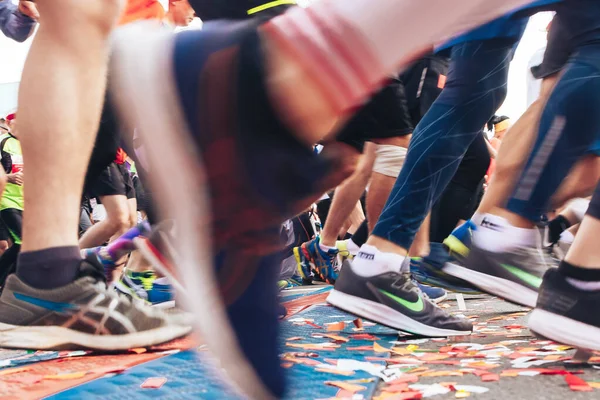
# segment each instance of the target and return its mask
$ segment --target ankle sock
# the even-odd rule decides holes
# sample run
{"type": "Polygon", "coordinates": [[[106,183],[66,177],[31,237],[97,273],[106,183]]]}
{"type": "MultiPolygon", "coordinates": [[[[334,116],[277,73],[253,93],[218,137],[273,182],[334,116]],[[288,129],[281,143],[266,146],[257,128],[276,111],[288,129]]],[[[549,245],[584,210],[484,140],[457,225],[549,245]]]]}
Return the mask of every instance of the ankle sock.
{"type": "Polygon", "coordinates": [[[348,239],[344,241],[346,245],[346,247],[348,251],[351,255],[356,255],[360,249],[360,245],[359,247],[352,239],[348,239]]]}
{"type": "Polygon", "coordinates": [[[486,214],[478,228],[473,234],[473,240],[476,245],[484,250],[494,252],[502,252],[521,247],[536,247],[539,233],[535,227],[531,229],[514,227],[504,218],[490,214],[486,214]]]}
{"type": "Polygon", "coordinates": [[[559,266],[559,272],[564,275],[569,283],[580,290],[589,291],[596,291],[600,290],[600,268],[596,268],[596,269],[579,267],[562,260],[559,266]]]}
{"type": "Polygon", "coordinates": [[[388,272],[400,272],[403,262],[406,257],[391,253],[380,252],[376,247],[370,245],[364,244],[359,251],[352,263],[352,270],[358,275],[365,277],[376,276],[388,272]]]}
{"type": "Polygon", "coordinates": [[[335,247],[328,246],[321,243],[319,239],[319,247],[322,251],[326,253],[330,251],[331,250],[337,250],[337,248],[335,247]]]}
{"type": "Polygon", "coordinates": [[[51,289],[64,286],[72,282],[77,278],[80,265],[82,260],[79,247],[75,246],[65,246],[21,253],[18,257],[17,264],[17,276],[23,281],[34,288],[41,289],[51,289]]]}

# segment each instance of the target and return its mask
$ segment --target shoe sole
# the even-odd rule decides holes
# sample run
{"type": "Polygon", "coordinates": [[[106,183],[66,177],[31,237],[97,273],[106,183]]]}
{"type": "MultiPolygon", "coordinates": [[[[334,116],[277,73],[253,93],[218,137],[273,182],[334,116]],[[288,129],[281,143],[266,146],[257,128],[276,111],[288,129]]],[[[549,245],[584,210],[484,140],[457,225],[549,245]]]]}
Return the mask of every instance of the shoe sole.
{"type": "Polygon", "coordinates": [[[457,238],[453,236],[449,236],[442,242],[447,248],[450,254],[457,254],[461,257],[465,258],[469,255],[470,249],[466,246],[457,238]]]}
{"type": "Polygon", "coordinates": [[[87,349],[105,351],[124,351],[132,348],[145,347],[161,344],[187,335],[192,331],[191,327],[171,325],[146,331],[119,335],[97,335],[84,333],[59,326],[17,326],[0,323],[0,347],[7,348],[49,350],[64,350],[87,349]]]}
{"type": "Polygon", "coordinates": [[[483,291],[492,295],[500,297],[510,302],[527,307],[534,308],[536,304],[538,295],[536,291],[512,281],[475,271],[453,263],[448,263],[444,266],[443,271],[453,276],[464,280],[468,282],[483,291]]]}
{"type": "Polygon", "coordinates": [[[436,328],[421,323],[385,305],[341,292],[333,288],[326,300],[330,304],[338,308],[374,322],[383,325],[402,331],[417,335],[421,335],[429,337],[436,337],[459,336],[470,335],[472,331],[460,331],[436,328]]]}
{"type": "Polygon", "coordinates": [[[528,325],[531,331],[536,334],[557,342],[573,346],[582,349],[600,351],[600,328],[593,326],[556,314],[540,309],[534,309],[529,318],[528,325]]]}
{"type": "Polygon", "coordinates": [[[447,299],[448,294],[446,292],[444,295],[436,298],[435,299],[431,298],[429,299],[432,301],[436,304],[438,304],[447,299]]]}
{"type": "Polygon", "coordinates": [[[193,311],[195,324],[204,340],[229,376],[228,382],[251,398],[269,399],[273,397],[263,384],[243,353],[228,319],[214,272],[209,229],[211,222],[205,170],[187,127],[173,78],[172,55],[174,51],[174,33],[156,29],[156,25],[142,22],[120,28],[113,35],[113,56],[111,60],[111,80],[110,85],[112,98],[126,127],[138,129],[142,137],[147,155],[152,165],[169,165],[169,168],[153,168],[150,182],[157,190],[156,198],[161,211],[176,221],[180,240],[176,244],[179,258],[174,262],[187,289],[186,309],[193,311]]]}

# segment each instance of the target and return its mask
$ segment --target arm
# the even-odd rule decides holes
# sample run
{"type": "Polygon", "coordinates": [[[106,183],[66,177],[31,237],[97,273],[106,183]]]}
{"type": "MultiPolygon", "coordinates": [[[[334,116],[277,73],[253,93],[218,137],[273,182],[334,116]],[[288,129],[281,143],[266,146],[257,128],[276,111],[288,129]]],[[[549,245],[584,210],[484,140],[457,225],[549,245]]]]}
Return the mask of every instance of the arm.
{"type": "Polygon", "coordinates": [[[24,14],[20,9],[18,5],[13,4],[10,0],[0,0],[0,29],[4,35],[18,42],[23,42],[33,33],[36,22],[33,18],[24,14]]]}

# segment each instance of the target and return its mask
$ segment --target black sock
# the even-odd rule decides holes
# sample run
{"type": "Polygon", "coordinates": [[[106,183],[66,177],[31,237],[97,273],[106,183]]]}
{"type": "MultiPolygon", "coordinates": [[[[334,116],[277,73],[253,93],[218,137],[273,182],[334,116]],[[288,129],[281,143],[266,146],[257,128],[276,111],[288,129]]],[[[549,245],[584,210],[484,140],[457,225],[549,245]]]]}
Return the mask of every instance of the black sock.
{"type": "Polygon", "coordinates": [[[75,280],[78,274],[80,264],[82,260],[79,247],[75,246],[65,246],[21,253],[18,258],[17,263],[17,276],[24,282],[33,287],[40,289],[51,289],[67,285],[75,280]]]}
{"type": "Polygon", "coordinates": [[[559,271],[562,275],[578,280],[582,281],[591,282],[600,281],[600,269],[594,269],[584,268],[577,266],[571,264],[563,260],[559,266],[559,271]]]}
{"type": "Polygon", "coordinates": [[[558,242],[560,238],[561,233],[563,232],[571,226],[570,222],[564,216],[560,215],[548,223],[549,237],[549,241],[554,244],[558,242]]]}
{"type": "Polygon", "coordinates": [[[352,241],[359,247],[366,243],[367,240],[369,235],[367,218],[363,222],[352,237],[352,241]]]}

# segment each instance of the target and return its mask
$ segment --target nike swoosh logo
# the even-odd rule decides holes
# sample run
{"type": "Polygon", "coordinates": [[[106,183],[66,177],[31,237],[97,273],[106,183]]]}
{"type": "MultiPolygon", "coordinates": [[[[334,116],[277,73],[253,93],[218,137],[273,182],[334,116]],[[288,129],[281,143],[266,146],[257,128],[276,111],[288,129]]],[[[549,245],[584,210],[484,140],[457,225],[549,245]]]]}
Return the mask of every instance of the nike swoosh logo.
{"type": "Polygon", "coordinates": [[[381,289],[377,289],[383,294],[401,305],[406,308],[414,312],[421,312],[424,308],[424,304],[423,300],[420,296],[416,302],[411,302],[409,301],[394,295],[381,289]]]}
{"type": "Polygon", "coordinates": [[[531,286],[538,288],[542,285],[542,278],[536,276],[522,270],[516,267],[506,264],[501,264],[502,267],[510,273],[531,286]]]}
{"type": "Polygon", "coordinates": [[[65,313],[70,311],[80,309],[77,305],[66,303],[55,302],[41,299],[25,295],[20,293],[14,292],[13,294],[15,298],[16,298],[27,303],[53,311],[61,313],[65,313]]]}

